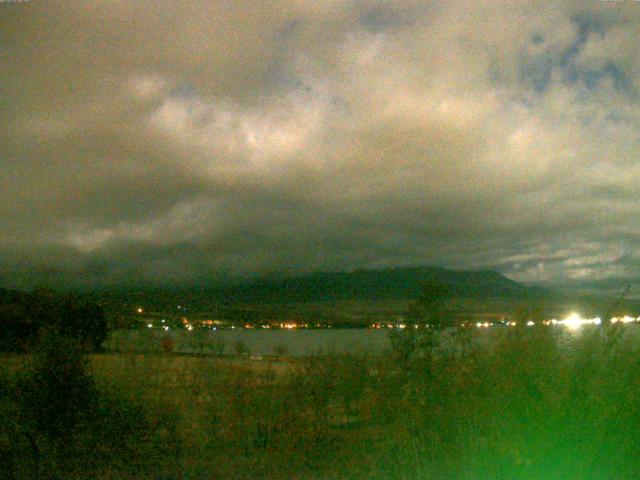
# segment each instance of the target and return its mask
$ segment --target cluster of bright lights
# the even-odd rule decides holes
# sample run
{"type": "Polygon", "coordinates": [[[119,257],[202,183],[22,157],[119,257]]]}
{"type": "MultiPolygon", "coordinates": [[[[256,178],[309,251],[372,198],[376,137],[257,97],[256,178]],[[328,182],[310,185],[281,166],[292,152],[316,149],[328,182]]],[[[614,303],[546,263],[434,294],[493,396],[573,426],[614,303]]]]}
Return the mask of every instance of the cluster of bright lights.
{"type": "Polygon", "coordinates": [[[300,323],[289,322],[285,323],[281,323],[275,326],[284,329],[290,330],[302,328],[303,329],[307,328],[310,326],[306,323],[300,323]]]}
{"type": "MultiPolygon", "coordinates": [[[[540,323],[545,326],[556,325],[564,326],[574,331],[584,325],[599,325],[603,322],[600,317],[588,318],[582,318],[577,312],[573,312],[566,317],[560,320],[556,319],[546,320],[541,321],[540,323]]],[[[624,324],[633,323],[640,323],[640,317],[634,317],[626,315],[621,317],[614,317],[610,319],[612,324],[620,323],[624,324]]],[[[513,327],[517,325],[517,322],[513,321],[495,323],[486,321],[474,323],[477,328],[486,328],[497,325],[513,327]]],[[[530,320],[525,323],[526,326],[533,326],[537,323],[531,320],[530,320]]],[[[460,325],[463,326],[467,326],[467,323],[460,325]]]]}
{"type": "MultiPolygon", "coordinates": [[[[161,325],[161,326],[164,331],[167,331],[171,328],[169,326],[165,325],[161,325]]],[[[151,323],[148,323],[147,326],[147,328],[152,328],[155,326],[151,323]]],[[[164,323],[164,320],[161,321],[164,323]]]]}
{"type": "MultiPolygon", "coordinates": [[[[375,329],[381,329],[385,328],[392,329],[396,328],[400,329],[404,329],[408,326],[407,325],[403,323],[375,323],[370,325],[370,328],[375,329]]],[[[419,325],[415,324],[413,328],[418,329],[419,325]]]]}
{"type": "Polygon", "coordinates": [[[622,324],[640,322],[640,317],[633,317],[625,315],[626,316],[620,317],[614,317],[610,320],[612,324],[619,323],[624,323],[622,324]]]}
{"type": "MultiPolygon", "coordinates": [[[[584,325],[599,325],[603,322],[600,317],[590,318],[582,318],[577,312],[573,312],[563,319],[543,320],[539,323],[546,326],[555,325],[559,325],[564,326],[572,330],[576,330],[584,325]]],[[[502,326],[513,327],[517,326],[517,321],[505,321],[503,320],[497,323],[485,321],[471,324],[478,328],[487,328],[498,325],[502,326]]],[[[261,328],[265,329],[276,328],[287,329],[308,328],[309,324],[285,323],[281,323],[274,325],[262,325],[261,328]]],[[[619,324],[640,323],[640,317],[634,317],[626,315],[621,317],[612,317],[610,321],[613,324],[621,323],[619,324]]],[[[370,325],[370,328],[380,329],[381,328],[391,328],[404,329],[408,326],[403,323],[396,324],[390,323],[375,323],[370,325]]],[[[195,326],[185,317],[183,317],[182,322],[185,328],[189,331],[193,331],[195,326]]],[[[203,327],[210,327],[215,323],[212,321],[201,321],[203,327]]],[[[525,324],[527,326],[533,326],[537,323],[529,319],[525,324]]],[[[167,332],[171,328],[167,325],[158,325],[167,332]]],[[[245,324],[244,329],[251,329],[255,328],[252,324],[245,324]]],[[[151,323],[147,323],[147,327],[152,328],[155,326],[151,323]]],[[[462,328],[470,325],[466,323],[462,323],[462,328]]],[[[166,320],[162,319],[160,324],[165,324],[166,320]]],[[[417,324],[414,328],[420,328],[417,324]]],[[[232,325],[230,329],[236,329],[232,325]]],[[[212,330],[218,330],[214,326],[212,330]]]]}
{"type": "Polygon", "coordinates": [[[552,319],[551,322],[552,325],[562,325],[572,330],[578,329],[580,327],[584,325],[600,325],[602,321],[599,317],[591,318],[581,318],[579,314],[573,312],[565,318],[561,320],[552,319]]]}

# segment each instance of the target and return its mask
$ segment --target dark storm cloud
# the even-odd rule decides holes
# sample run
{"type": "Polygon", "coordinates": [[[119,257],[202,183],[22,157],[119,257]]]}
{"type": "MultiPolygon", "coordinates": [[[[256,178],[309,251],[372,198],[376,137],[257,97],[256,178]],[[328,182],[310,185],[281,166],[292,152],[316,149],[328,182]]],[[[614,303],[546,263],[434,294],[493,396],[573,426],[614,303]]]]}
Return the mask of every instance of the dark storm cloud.
{"type": "Polygon", "coordinates": [[[513,3],[338,1],[321,2],[35,2],[0,5],[1,50],[3,55],[0,148],[0,275],[4,282],[25,285],[63,280],[86,284],[195,281],[219,276],[425,264],[462,268],[495,267],[520,280],[634,276],[639,262],[640,232],[637,202],[639,126],[640,56],[635,45],[640,29],[640,8],[632,2],[513,3]]]}

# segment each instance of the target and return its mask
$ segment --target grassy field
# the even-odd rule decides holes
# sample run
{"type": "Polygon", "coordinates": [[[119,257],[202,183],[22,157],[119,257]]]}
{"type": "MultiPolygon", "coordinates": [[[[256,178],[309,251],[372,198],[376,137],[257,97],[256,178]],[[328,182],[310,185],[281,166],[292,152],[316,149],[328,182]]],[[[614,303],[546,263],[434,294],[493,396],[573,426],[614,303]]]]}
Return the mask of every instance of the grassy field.
{"type": "MultiPolygon", "coordinates": [[[[138,407],[145,417],[146,433],[129,447],[145,453],[118,459],[108,457],[94,470],[80,468],[59,478],[304,479],[582,479],[634,479],[640,468],[640,352],[637,339],[618,330],[586,327],[571,335],[558,329],[537,328],[499,332],[488,343],[476,341],[477,330],[460,331],[443,346],[437,337],[407,331],[394,340],[395,351],[384,356],[330,355],[291,359],[260,359],[162,354],[104,354],[89,356],[88,370],[102,394],[116,396],[138,407]],[[141,462],[132,471],[130,463],[141,462]]],[[[27,358],[7,355],[1,359],[5,376],[17,375],[27,358]]]]}

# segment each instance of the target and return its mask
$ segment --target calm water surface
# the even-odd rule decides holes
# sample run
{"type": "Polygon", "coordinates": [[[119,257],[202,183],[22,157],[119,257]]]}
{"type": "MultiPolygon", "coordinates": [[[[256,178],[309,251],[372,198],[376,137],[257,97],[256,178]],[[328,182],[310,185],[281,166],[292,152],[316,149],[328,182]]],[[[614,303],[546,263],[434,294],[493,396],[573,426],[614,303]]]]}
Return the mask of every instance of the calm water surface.
{"type": "Polygon", "coordinates": [[[139,352],[160,351],[162,338],[168,336],[174,341],[174,351],[186,353],[219,353],[221,348],[225,354],[235,353],[238,343],[242,342],[250,355],[272,355],[278,350],[283,349],[288,355],[299,356],[320,353],[382,353],[390,347],[387,330],[362,329],[269,330],[234,329],[230,330],[171,331],[167,332],[151,330],[115,331],[105,344],[108,349],[118,351],[135,351],[139,352]]]}
{"type": "MultiPolygon", "coordinates": [[[[173,351],[182,353],[225,354],[236,354],[240,343],[244,348],[244,353],[256,356],[273,355],[282,352],[292,356],[334,353],[356,353],[381,354],[390,349],[389,330],[363,329],[349,329],[287,330],[283,329],[273,330],[252,329],[176,331],[149,330],[122,330],[113,332],[105,344],[108,350],[120,352],[161,352],[163,338],[170,337],[174,344],[173,351]]],[[[569,342],[577,335],[582,335],[600,327],[586,326],[574,331],[563,327],[543,327],[557,330],[561,343],[569,342]]],[[[506,334],[505,327],[494,327],[487,329],[472,329],[475,340],[483,344],[495,335],[506,334]]],[[[633,337],[636,341],[640,335],[640,325],[624,325],[623,330],[623,337],[633,337]]]]}

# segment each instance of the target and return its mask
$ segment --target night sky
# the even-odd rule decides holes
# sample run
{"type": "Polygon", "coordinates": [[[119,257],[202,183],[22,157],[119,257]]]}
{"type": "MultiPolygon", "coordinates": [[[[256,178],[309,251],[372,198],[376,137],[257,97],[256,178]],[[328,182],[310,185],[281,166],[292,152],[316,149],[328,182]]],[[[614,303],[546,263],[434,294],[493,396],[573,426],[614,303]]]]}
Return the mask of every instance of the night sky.
{"type": "Polygon", "coordinates": [[[375,1],[371,0],[199,1],[33,1],[0,5],[0,280],[4,286],[31,286],[42,283],[95,285],[141,283],[188,284],[219,276],[239,276],[417,265],[496,269],[521,282],[636,278],[640,262],[640,148],[640,3],[632,1],[375,1]]]}

